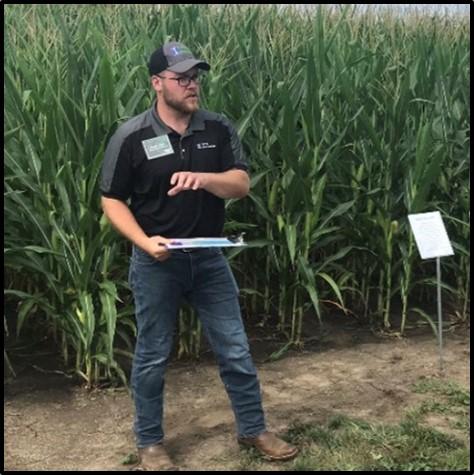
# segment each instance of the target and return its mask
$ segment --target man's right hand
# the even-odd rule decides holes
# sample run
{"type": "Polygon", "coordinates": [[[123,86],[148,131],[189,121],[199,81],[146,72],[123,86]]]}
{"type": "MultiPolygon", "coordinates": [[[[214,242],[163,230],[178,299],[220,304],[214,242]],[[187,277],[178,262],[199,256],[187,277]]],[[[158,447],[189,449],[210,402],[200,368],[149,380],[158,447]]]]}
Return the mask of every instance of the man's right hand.
{"type": "Polygon", "coordinates": [[[148,240],[143,247],[143,250],[158,261],[164,261],[170,257],[170,251],[166,248],[166,244],[172,241],[171,239],[168,239],[161,236],[153,236],[148,238],[148,240]]]}
{"type": "Polygon", "coordinates": [[[172,241],[160,235],[148,237],[143,230],[138,224],[134,216],[126,203],[118,199],[108,198],[103,196],[101,200],[103,209],[106,216],[116,229],[124,236],[133,243],[155,259],[163,261],[170,257],[170,253],[164,245],[172,241]]]}

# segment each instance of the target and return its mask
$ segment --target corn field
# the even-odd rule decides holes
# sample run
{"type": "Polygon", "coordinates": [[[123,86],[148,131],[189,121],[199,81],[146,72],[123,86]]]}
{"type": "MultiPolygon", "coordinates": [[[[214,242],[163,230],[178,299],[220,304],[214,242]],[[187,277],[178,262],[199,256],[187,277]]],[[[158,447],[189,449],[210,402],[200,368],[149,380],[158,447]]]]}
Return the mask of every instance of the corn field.
{"type": "MultiPolygon", "coordinates": [[[[442,260],[444,302],[450,315],[465,323],[469,318],[470,286],[470,252],[469,248],[470,26],[467,18],[359,14],[350,4],[334,12],[320,6],[315,12],[279,11],[275,6],[141,5],[5,5],[4,66],[4,229],[5,297],[14,313],[7,319],[18,335],[28,326],[53,336],[67,365],[89,384],[116,377],[127,379],[117,360],[118,355],[132,356],[135,331],[133,307],[127,280],[129,246],[107,223],[100,208],[98,180],[106,142],[120,123],[150,107],[153,96],[146,65],[149,56],[163,41],[180,40],[212,65],[202,85],[202,107],[228,116],[236,124],[251,166],[251,193],[244,201],[228,200],[226,233],[245,232],[250,248],[228,254],[241,289],[243,311],[248,322],[264,322],[268,333],[284,334],[288,347],[302,345],[305,321],[316,319],[320,324],[342,312],[403,335],[411,318],[421,317],[432,325],[435,317],[434,261],[421,261],[406,219],[409,213],[440,210],[456,254],[442,260]]],[[[198,318],[186,307],[179,316],[179,356],[199,355],[201,336],[198,318]]]]}

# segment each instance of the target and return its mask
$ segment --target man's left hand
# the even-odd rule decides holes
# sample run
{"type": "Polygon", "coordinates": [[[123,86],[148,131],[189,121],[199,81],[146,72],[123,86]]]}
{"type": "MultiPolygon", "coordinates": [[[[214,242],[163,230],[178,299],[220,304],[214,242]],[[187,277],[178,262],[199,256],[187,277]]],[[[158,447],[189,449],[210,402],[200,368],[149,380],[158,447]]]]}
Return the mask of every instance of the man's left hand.
{"type": "Polygon", "coordinates": [[[187,190],[197,190],[203,187],[203,174],[194,172],[177,172],[172,175],[170,182],[174,187],[169,190],[168,193],[169,196],[176,196],[179,192],[187,190]]]}

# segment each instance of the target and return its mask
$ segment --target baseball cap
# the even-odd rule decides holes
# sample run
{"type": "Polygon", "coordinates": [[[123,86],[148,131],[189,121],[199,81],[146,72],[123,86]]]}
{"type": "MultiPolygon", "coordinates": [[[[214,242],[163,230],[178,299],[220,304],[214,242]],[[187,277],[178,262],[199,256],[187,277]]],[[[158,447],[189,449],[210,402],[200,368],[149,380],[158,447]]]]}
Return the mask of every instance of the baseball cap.
{"type": "Polygon", "coordinates": [[[165,70],[168,70],[177,73],[183,73],[195,67],[208,71],[210,69],[210,65],[205,61],[195,58],[190,49],[181,43],[175,42],[168,42],[153,52],[148,63],[148,67],[150,75],[155,75],[165,70]]]}

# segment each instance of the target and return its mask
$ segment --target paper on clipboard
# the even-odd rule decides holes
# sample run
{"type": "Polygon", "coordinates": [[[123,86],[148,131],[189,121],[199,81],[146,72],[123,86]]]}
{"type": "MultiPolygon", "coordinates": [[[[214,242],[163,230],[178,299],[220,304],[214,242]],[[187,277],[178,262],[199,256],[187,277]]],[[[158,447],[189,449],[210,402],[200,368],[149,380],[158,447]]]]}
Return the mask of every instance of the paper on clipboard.
{"type": "Polygon", "coordinates": [[[193,238],[173,239],[170,243],[166,244],[167,249],[179,249],[200,248],[223,247],[242,247],[247,246],[243,239],[243,235],[236,237],[207,238],[193,238]]]}

